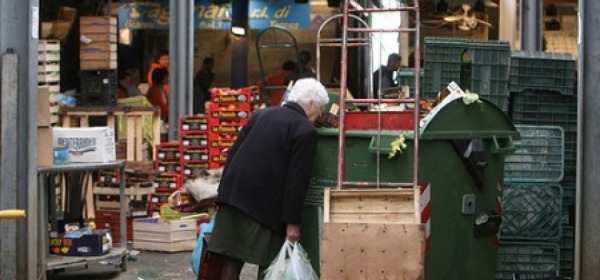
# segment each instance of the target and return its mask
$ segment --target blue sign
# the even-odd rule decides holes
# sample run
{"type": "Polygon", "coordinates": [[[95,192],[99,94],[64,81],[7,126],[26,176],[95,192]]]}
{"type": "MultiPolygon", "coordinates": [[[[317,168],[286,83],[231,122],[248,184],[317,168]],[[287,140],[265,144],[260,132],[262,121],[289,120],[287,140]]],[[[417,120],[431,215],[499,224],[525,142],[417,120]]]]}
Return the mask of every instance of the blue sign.
{"type": "MultiPolygon", "coordinates": [[[[295,3],[294,0],[251,0],[249,7],[249,25],[251,29],[262,29],[273,26],[280,26],[292,30],[310,28],[310,5],[307,3],[303,4],[295,3]]],[[[169,0],[156,0],[153,2],[145,2],[121,4],[119,8],[119,28],[142,29],[168,29],[169,23],[169,0]]],[[[195,0],[194,21],[194,25],[196,29],[229,29],[231,26],[231,4],[218,6],[212,4],[211,0],[195,0]]]]}

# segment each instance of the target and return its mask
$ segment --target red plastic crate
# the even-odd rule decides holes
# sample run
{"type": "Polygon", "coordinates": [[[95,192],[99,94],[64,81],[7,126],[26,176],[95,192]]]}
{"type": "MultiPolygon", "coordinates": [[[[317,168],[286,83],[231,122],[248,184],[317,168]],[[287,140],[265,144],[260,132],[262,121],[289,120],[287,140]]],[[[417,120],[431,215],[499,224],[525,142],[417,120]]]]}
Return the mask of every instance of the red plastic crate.
{"type": "Polygon", "coordinates": [[[211,118],[231,120],[241,120],[250,118],[251,107],[249,103],[232,103],[224,104],[214,103],[210,103],[209,108],[209,119],[211,118]]]}
{"type": "Polygon", "coordinates": [[[209,169],[217,169],[222,168],[226,165],[224,163],[214,162],[209,162],[209,169]]]}
{"type": "Polygon", "coordinates": [[[181,189],[183,186],[183,182],[180,173],[170,172],[164,172],[158,174],[154,176],[153,186],[157,192],[167,191],[167,192],[181,189]]]}
{"type": "Polygon", "coordinates": [[[207,146],[208,144],[208,133],[205,131],[188,131],[180,133],[180,141],[182,146],[207,146]]]}
{"type": "Polygon", "coordinates": [[[206,116],[202,114],[198,114],[200,115],[190,115],[181,117],[179,121],[179,127],[180,131],[207,131],[208,129],[208,121],[206,116]]]}
{"type": "Polygon", "coordinates": [[[251,91],[246,89],[246,90],[243,89],[235,90],[227,88],[213,88],[210,90],[211,94],[211,102],[216,103],[249,103],[251,100],[251,91]]]}
{"type": "Polygon", "coordinates": [[[112,170],[106,169],[108,170],[99,170],[98,173],[98,177],[97,179],[99,183],[119,183],[120,177],[119,170],[117,169],[112,170]]]}
{"type": "MultiPolygon", "coordinates": [[[[121,243],[120,220],[120,211],[96,210],[95,213],[95,224],[98,229],[110,229],[113,243],[121,243]]],[[[133,228],[132,224],[133,218],[128,216],[126,223],[127,223],[127,241],[133,241],[133,228]]]]}
{"type": "Polygon", "coordinates": [[[404,112],[346,112],[346,129],[351,130],[366,130],[377,129],[379,113],[381,113],[381,128],[387,130],[414,130],[414,112],[410,111],[404,112]]]}
{"type": "Polygon", "coordinates": [[[160,160],[178,159],[180,156],[180,149],[181,143],[177,141],[173,141],[171,142],[167,142],[156,145],[156,151],[157,159],[160,160]]]}
{"type": "Polygon", "coordinates": [[[205,146],[182,146],[181,154],[181,158],[182,162],[193,161],[204,161],[208,160],[209,149],[205,146]]]}
{"type": "Polygon", "coordinates": [[[190,161],[188,162],[184,162],[182,165],[182,174],[184,178],[184,179],[193,178],[194,174],[199,172],[202,170],[209,169],[210,166],[208,161],[190,161]]]}
{"type": "Polygon", "coordinates": [[[181,166],[180,159],[173,159],[169,160],[157,160],[156,163],[156,170],[160,172],[177,172],[177,173],[181,171],[181,166]]]}

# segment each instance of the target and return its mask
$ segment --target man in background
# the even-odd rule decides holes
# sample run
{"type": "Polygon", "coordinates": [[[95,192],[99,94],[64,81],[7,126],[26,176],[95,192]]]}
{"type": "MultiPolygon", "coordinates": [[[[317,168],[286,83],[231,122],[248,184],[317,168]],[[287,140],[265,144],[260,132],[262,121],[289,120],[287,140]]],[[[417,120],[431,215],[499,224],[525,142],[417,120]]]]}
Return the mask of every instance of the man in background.
{"type": "Polygon", "coordinates": [[[205,103],[210,101],[210,88],[215,76],[213,70],[215,62],[213,58],[208,57],[203,60],[202,67],[196,75],[194,79],[194,87],[193,110],[193,114],[200,114],[205,112],[205,103]]]}
{"type": "Polygon", "coordinates": [[[289,78],[296,68],[296,63],[290,60],[286,60],[281,66],[281,70],[273,74],[269,75],[266,79],[266,85],[263,85],[263,88],[267,94],[269,99],[269,106],[279,106],[282,100],[285,91],[285,87],[287,86],[286,82],[289,78]]]}
{"type": "Polygon", "coordinates": [[[373,95],[375,99],[379,98],[379,91],[381,88],[382,96],[391,91],[394,91],[393,88],[398,86],[398,85],[394,78],[394,72],[398,70],[400,66],[401,56],[397,53],[393,53],[388,56],[387,64],[384,66],[383,64],[378,70],[373,73],[373,95]],[[381,76],[381,82],[379,81],[381,76]]]}

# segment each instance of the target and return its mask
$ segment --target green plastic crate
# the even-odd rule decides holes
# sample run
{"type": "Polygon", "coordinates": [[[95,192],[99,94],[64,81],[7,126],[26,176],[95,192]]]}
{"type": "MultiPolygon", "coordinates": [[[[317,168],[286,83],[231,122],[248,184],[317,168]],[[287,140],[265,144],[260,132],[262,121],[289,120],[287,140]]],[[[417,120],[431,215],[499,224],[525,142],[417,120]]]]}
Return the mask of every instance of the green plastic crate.
{"type": "Polygon", "coordinates": [[[520,93],[511,93],[511,108],[509,115],[515,124],[544,125],[557,125],[563,128],[565,134],[577,132],[577,96],[566,96],[548,91],[541,92],[525,91],[520,93]]]}
{"type": "MultiPolygon", "coordinates": [[[[489,41],[452,38],[425,37],[423,93],[424,98],[434,98],[440,90],[446,87],[450,82],[455,81],[463,88],[479,94],[483,97],[490,96],[508,96],[509,92],[508,88],[509,70],[511,51],[508,42],[489,41]]],[[[507,104],[503,99],[497,100],[489,99],[506,112],[507,104]],[[494,101],[502,101],[497,105],[494,101]]]]}
{"type": "Polygon", "coordinates": [[[503,242],[499,244],[495,279],[500,280],[513,280],[516,275],[522,280],[527,279],[544,279],[558,276],[560,267],[559,263],[560,257],[560,251],[558,245],[549,243],[508,242],[503,242]]]}
{"type": "Polygon", "coordinates": [[[510,92],[521,92],[527,90],[542,90],[555,91],[561,94],[568,95],[574,95],[575,91],[576,75],[576,57],[570,54],[539,52],[541,51],[517,51],[512,53],[511,60],[509,86],[510,92]]]}
{"type": "Polygon", "coordinates": [[[543,126],[521,125],[514,125],[521,134],[521,140],[515,141],[515,153],[511,155],[506,155],[505,162],[504,178],[505,182],[559,182],[563,179],[564,171],[564,132],[560,126],[543,126]]]}
{"type": "Polygon", "coordinates": [[[503,206],[502,217],[502,221],[500,229],[500,239],[505,240],[534,241],[559,241],[562,235],[562,218],[561,214],[562,208],[562,189],[560,185],[556,184],[504,184],[502,192],[502,200],[503,206]]]}

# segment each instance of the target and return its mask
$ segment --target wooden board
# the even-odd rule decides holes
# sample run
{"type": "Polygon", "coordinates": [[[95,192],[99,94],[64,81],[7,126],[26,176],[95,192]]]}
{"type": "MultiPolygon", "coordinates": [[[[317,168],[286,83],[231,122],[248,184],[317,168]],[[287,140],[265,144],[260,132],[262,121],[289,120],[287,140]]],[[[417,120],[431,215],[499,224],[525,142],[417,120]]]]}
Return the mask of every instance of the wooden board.
{"type": "Polygon", "coordinates": [[[385,224],[363,223],[324,223],[321,258],[321,279],[360,279],[413,280],[424,279],[425,247],[424,226],[413,224],[385,224]]]}
{"type": "Polygon", "coordinates": [[[324,199],[324,222],[339,223],[383,223],[420,224],[420,215],[418,202],[419,200],[419,191],[416,189],[395,189],[391,190],[387,189],[335,190],[326,189],[324,199]]]}

